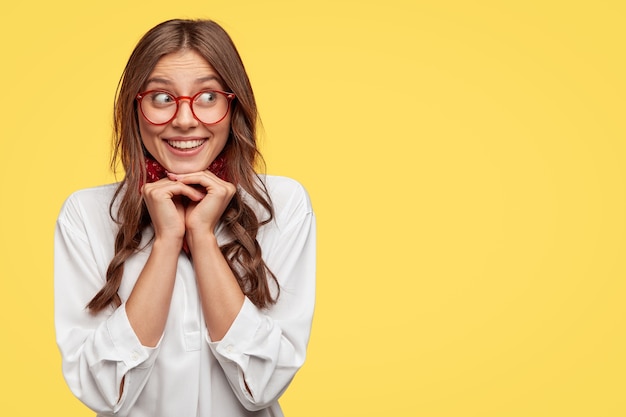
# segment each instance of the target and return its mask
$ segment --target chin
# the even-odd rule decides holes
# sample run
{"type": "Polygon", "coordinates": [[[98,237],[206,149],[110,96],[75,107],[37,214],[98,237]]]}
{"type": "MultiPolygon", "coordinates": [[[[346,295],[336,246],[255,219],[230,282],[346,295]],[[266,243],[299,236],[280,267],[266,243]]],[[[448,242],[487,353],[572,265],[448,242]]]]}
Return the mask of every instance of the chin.
{"type": "Polygon", "coordinates": [[[202,171],[208,168],[211,163],[190,163],[188,164],[172,164],[172,169],[167,171],[177,174],[188,174],[202,171]]]}

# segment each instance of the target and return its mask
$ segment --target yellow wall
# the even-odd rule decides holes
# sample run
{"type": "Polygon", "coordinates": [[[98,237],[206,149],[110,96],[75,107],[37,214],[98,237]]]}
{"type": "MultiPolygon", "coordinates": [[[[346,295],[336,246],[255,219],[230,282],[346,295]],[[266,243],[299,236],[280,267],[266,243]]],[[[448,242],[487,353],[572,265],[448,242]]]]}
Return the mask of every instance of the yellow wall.
{"type": "Polygon", "coordinates": [[[319,220],[319,294],[309,359],[282,401],[287,416],[481,416],[626,416],[626,301],[626,138],[625,6],[623,1],[400,1],[132,1],[110,0],[100,2],[42,1],[3,3],[0,29],[2,100],[0,200],[0,359],[0,414],[13,416],[92,416],[66,389],[54,340],[52,309],[52,236],[55,219],[64,198],[74,190],[115,180],[108,170],[111,107],[118,77],[137,38],[157,22],[174,17],[211,17],[224,25],[239,46],[257,94],[265,129],[263,145],[270,173],[292,176],[309,188],[319,220]]]}

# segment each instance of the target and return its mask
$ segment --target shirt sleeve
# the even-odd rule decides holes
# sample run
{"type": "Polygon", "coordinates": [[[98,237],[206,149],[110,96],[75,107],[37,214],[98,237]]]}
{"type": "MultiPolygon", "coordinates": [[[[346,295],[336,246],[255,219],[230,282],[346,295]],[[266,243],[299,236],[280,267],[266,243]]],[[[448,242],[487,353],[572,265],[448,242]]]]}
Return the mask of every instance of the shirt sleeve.
{"type": "Polygon", "coordinates": [[[274,246],[264,258],[267,264],[279,281],[280,295],[277,303],[266,310],[258,309],[247,297],[238,315],[225,336],[218,342],[212,342],[206,332],[206,338],[213,353],[221,365],[235,394],[246,409],[254,411],[264,408],[277,401],[304,362],[311,328],[315,297],[315,258],[316,254],[315,217],[310,208],[304,214],[299,212],[299,218],[289,224],[282,230],[274,246]]]}
{"type": "Polygon", "coordinates": [[[57,343],[61,352],[63,373],[70,390],[86,405],[96,412],[126,415],[142,390],[150,374],[159,349],[142,346],[129,323],[124,304],[115,310],[110,308],[93,315],[85,306],[104,284],[105,279],[94,258],[92,244],[98,237],[86,234],[81,218],[81,209],[78,202],[67,201],[56,224],[55,237],[54,267],[55,321],[57,343]]]}

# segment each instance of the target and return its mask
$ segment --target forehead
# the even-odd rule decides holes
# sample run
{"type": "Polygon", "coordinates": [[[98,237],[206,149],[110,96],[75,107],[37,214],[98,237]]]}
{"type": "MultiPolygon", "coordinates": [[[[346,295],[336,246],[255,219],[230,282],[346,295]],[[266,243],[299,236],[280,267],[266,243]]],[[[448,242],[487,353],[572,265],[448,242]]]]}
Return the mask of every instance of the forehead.
{"type": "Polygon", "coordinates": [[[149,77],[148,82],[155,80],[165,80],[172,82],[180,78],[205,78],[208,76],[213,76],[217,77],[217,73],[207,60],[202,57],[196,50],[185,49],[164,56],[158,61],[149,77]]]}

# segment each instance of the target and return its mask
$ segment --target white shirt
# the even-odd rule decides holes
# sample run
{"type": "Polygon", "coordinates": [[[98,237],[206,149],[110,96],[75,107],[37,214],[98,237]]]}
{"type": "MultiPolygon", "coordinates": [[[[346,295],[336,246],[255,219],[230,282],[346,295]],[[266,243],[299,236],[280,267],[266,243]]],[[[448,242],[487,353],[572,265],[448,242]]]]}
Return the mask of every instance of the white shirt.
{"type": "MultiPolygon", "coordinates": [[[[117,309],[109,308],[93,316],[85,307],[105,283],[106,271],[114,252],[114,241],[118,227],[109,214],[109,205],[118,184],[114,184],[78,191],[70,196],[61,209],[55,233],[55,320],[57,341],[62,357],[64,377],[72,392],[100,416],[163,417],[192,417],[283,416],[277,401],[303,363],[309,338],[315,298],[315,219],[306,190],[294,180],[282,177],[266,176],[265,181],[275,209],[275,220],[261,228],[257,237],[266,263],[280,283],[280,296],[276,304],[264,310],[258,309],[247,298],[227,334],[218,343],[210,340],[203,317],[192,263],[182,251],[179,258],[170,311],[162,338],[154,349],[142,346],[130,324],[123,304],[117,309]],[[124,377],[124,388],[120,398],[120,384],[124,377]]],[[[149,227],[142,237],[145,248],[127,259],[119,294],[123,302],[127,299],[150,253],[153,231],[149,227]]],[[[225,233],[218,227],[216,233],[219,243],[226,241],[225,233]]],[[[262,213],[255,203],[256,213],[262,213]]]]}

